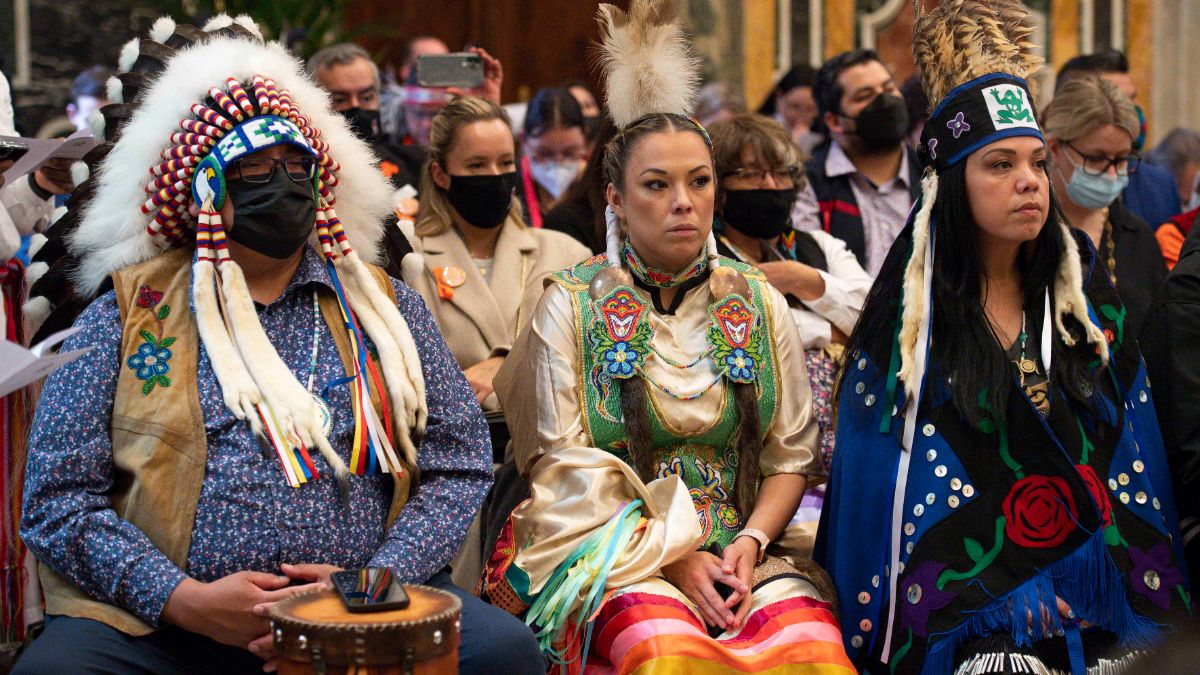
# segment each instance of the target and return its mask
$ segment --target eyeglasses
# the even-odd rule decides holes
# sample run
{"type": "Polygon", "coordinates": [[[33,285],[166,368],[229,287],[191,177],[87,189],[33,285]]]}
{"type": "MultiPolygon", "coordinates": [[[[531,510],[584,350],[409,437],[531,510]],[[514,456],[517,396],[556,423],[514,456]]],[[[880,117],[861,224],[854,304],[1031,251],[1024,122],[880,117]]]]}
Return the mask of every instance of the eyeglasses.
{"type": "Polygon", "coordinates": [[[1063,143],[1083,159],[1082,166],[1084,173],[1089,175],[1098,176],[1105,174],[1110,167],[1115,167],[1117,175],[1124,176],[1135,172],[1140,164],[1140,156],[1134,152],[1124,157],[1112,158],[1105,156],[1091,156],[1083,153],[1068,142],[1063,143]]]}
{"type": "Polygon", "coordinates": [[[317,164],[316,158],[309,156],[292,156],[284,158],[253,157],[242,159],[234,163],[232,175],[249,183],[264,184],[270,182],[277,166],[282,166],[288,178],[294,182],[301,183],[311,180],[315,176],[317,164]]]}
{"type": "Polygon", "coordinates": [[[768,177],[773,177],[776,187],[784,189],[795,187],[798,182],[800,171],[798,165],[768,170],[740,167],[726,174],[726,178],[733,176],[747,184],[763,189],[766,185],[768,177]]]}

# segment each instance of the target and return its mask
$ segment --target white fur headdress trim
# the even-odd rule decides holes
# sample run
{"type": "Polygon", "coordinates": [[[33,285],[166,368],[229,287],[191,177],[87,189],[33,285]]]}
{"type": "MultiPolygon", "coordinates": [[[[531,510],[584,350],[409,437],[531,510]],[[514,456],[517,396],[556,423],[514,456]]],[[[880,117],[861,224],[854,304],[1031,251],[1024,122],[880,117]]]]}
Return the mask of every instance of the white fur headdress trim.
{"type": "MultiPolygon", "coordinates": [[[[189,118],[191,105],[204,100],[210,87],[223,85],[229,76],[247,81],[257,74],[273,78],[279,87],[288,89],[299,111],[310,118],[312,126],[322,131],[332,157],[342,165],[333,189],[344,227],[354,249],[368,262],[378,262],[384,222],[390,212],[391,186],[375,167],[376,159],[366,144],[353,135],[344,119],[330,109],[328,96],[306,77],[302,64],[277,43],[263,44],[246,39],[217,37],[185,49],[169,61],[164,71],[140,95],[138,107],[124,127],[119,141],[100,166],[98,190],[87,206],[80,226],[69,242],[70,250],[82,260],[73,280],[82,294],[94,293],[109,274],[123,267],[149,259],[161,252],[163,243],[153,240],[145,229],[151,218],[140,211],[146,197],[144,189],[150,168],[162,161],[160,153],[170,145],[171,134],[179,131],[180,121],[189,118]]],[[[224,16],[225,26],[234,21],[224,16]]]]}
{"type": "Polygon", "coordinates": [[[937,196],[938,176],[935,171],[927,170],[921,181],[921,206],[914,218],[913,233],[913,248],[904,274],[902,323],[899,335],[901,364],[898,376],[904,383],[907,398],[912,399],[918,394],[920,378],[925,374],[916,372],[916,351],[922,316],[931,309],[927,305],[928,300],[925,296],[926,252],[929,245],[931,212],[937,196]]]}
{"type": "Polygon", "coordinates": [[[1060,219],[1058,225],[1062,230],[1065,248],[1054,282],[1054,324],[1064,343],[1073,347],[1076,342],[1064,325],[1063,318],[1069,316],[1074,317],[1084,328],[1086,342],[1104,347],[1099,350],[1099,355],[1104,365],[1108,365],[1109,356],[1106,339],[1100,328],[1094,324],[1088,313],[1088,302],[1083,292],[1082,273],[1078,248],[1071,226],[1060,219]]]}
{"type": "Polygon", "coordinates": [[[598,11],[601,34],[600,63],[604,72],[606,87],[606,105],[614,122],[622,128],[642,116],[653,113],[690,114],[700,82],[699,63],[677,19],[678,0],[634,0],[628,14],[611,4],[601,4],[598,11]]]}

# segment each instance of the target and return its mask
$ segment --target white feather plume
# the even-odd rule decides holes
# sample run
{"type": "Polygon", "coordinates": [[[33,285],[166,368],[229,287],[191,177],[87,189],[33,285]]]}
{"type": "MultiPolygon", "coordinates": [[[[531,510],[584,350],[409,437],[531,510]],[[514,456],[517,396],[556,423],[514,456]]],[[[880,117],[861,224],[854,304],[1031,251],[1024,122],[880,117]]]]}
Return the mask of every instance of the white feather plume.
{"type": "MultiPolygon", "coordinates": [[[[35,258],[48,240],[44,234],[40,233],[34,233],[31,237],[27,252],[28,259],[35,258]]],[[[52,223],[66,213],[66,207],[58,207],[52,216],[52,223]],[[62,212],[59,213],[60,208],[62,212]]]]}
{"type": "Polygon", "coordinates": [[[176,23],[171,17],[165,16],[156,20],[152,26],[149,35],[152,40],[159,43],[165,43],[175,31],[176,23]]]}
{"type": "Polygon", "coordinates": [[[611,4],[601,4],[598,11],[601,34],[600,64],[604,73],[606,85],[606,105],[614,122],[622,128],[642,116],[653,113],[690,114],[700,82],[699,62],[677,20],[678,0],[634,0],[628,14],[611,4]]]}
{"type": "Polygon", "coordinates": [[[229,26],[234,23],[233,19],[227,15],[222,13],[212,18],[202,27],[205,32],[213,32],[229,26]]]}
{"type": "Polygon", "coordinates": [[[46,297],[40,296],[31,299],[22,305],[22,315],[25,322],[26,332],[27,335],[33,335],[49,317],[54,308],[46,297]]]}
{"type": "Polygon", "coordinates": [[[423,255],[419,253],[413,252],[404,256],[401,261],[401,270],[402,280],[410,286],[415,286],[418,282],[425,269],[425,261],[423,255]]]}
{"type": "Polygon", "coordinates": [[[85,162],[81,161],[77,161],[72,163],[70,171],[72,177],[73,185],[77,188],[83,184],[90,177],[90,170],[85,162]]]}
{"type": "Polygon", "coordinates": [[[106,96],[111,103],[124,103],[123,96],[123,84],[117,77],[113,76],[106,81],[106,96]]]}
{"type": "Polygon", "coordinates": [[[140,39],[135,37],[126,42],[121,49],[118,60],[118,71],[122,73],[128,72],[131,68],[140,54],[140,39]]]}
{"type": "Polygon", "coordinates": [[[31,287],[41,279],[49,269],[49,265],[44,262],[34,262],[25,270],[24,279],[27,288],[31,287]]]}
{"type": "Polygon", "coordinates": [[[241,14],[232,19],[234,23],[246,29],[260,40],[265,40],[259,27],[249,15],[241,14]]]}
{"type": "Polygon", "coordinates": [[[106,139],[105,135],[106,125],[104,117],[99,110],[94,110],[88,118],[88,123],[94,138],[99,142],[104,142],[106,139]]]}

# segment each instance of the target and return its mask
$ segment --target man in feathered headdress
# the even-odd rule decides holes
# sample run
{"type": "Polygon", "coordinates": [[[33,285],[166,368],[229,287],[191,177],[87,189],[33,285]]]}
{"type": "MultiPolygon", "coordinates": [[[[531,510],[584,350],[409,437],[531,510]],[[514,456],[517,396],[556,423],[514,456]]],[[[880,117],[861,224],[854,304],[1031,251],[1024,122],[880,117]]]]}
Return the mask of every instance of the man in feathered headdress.
{"type": "Polygon", "coordinates": [[[474,398],[418,295],[373,266],[391,191],[368,151],[279,44],[264,45],[253,22],[221,16],[200,30],[160,19],[149,38],[127,44],[103,114],[107,142],[76,168],[78,187],[46,243],[62,253],[32,288],[33,321],[65,312],[91,299],[64,348],[92,351],[48,380],[32,433],[21,535],[39,561],[49,619],[45,632],[25,654],[17,672],[259,670],[274,653],[266,616],[272,603],[326,579],[337,568],[386,565],[403,581],[441,586],[463,598],[461,660],[464,670],[545,671],[530,632],[514,619],[451,585],[445,569],[490,483],[488,436],[474,398]]]}

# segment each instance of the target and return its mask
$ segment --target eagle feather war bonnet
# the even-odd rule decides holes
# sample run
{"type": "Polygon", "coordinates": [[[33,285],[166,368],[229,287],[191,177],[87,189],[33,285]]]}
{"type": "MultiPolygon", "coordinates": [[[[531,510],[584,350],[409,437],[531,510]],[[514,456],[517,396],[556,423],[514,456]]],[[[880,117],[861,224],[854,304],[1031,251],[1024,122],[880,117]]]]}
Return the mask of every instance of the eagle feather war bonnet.
{"type": "Polygon", "coordinates": [[[175,247],[196,246],[191,288],[199,336],[210,358],[227,407],[275,447],[293,486],[317,476],[306,449],[317,447],[345,489],[348,470],[323,433],[321,404],[297,380],[263,332],[240,266],[229,257],[220,209],[225,200],[224,169],[241,157],[285,142],[317,160],[312,185],[317,214],[310,241],[325,258],[358,362],[352,375],[357,429],[350,463],[357,474],[375,468],[400,474],[405,464],[415,470],[417,446],[426,422],[425,385],[418,354],[408,324],[362,260],[376,261],[385,220],[390,213],[391,190],[369,149],[330,108],[327,95],[305,75],[302,65],[278,43],[265,43],[249,18],[221,16],[200,29],[160,18],[146,39],[134,39],[122,49],[120,74],[108,82],[112,103],[92,120],[98,138],[108,139],[74,170],[78,184],[65,212],[60,213],[36,258],[49,268],[32,286],[27,306],[33,322],[69,320],[104,288],[109,274],[175,247]],[[370,403],[372,390],[384,404],[382,421],[370,403]],[[367,354],[367,335],[378,353],[379,368],[367,354]]]}

